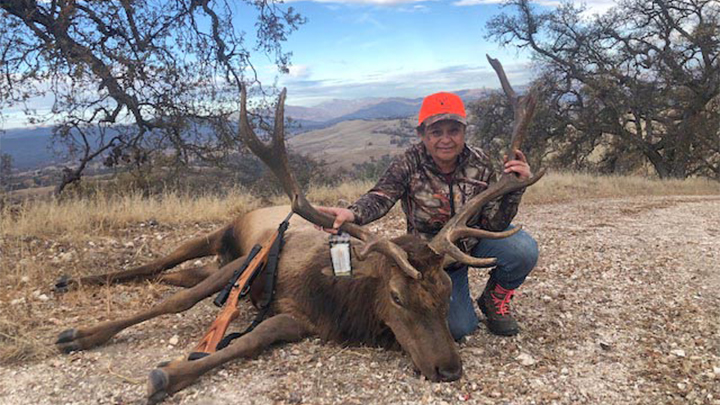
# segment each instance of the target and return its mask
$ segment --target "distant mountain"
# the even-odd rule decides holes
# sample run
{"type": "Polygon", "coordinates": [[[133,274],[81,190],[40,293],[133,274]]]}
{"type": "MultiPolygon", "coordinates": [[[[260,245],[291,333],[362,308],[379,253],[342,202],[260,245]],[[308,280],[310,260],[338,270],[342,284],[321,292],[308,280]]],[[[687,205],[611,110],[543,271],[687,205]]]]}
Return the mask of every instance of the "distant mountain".
{"type": "Polygon", "coordinates": [[[342,116],[335,120],[338,122],[349,120],[364,119],[378,119],[405,118],[416,114],[419,110],[422,100],[392,99],[393,100],[383,101],[376,104],[370,105],[354,112],[342,116]]]}
{"type": "MultiPolygon", "coordinates": [[[[488,89],[482,88],[484,89],[469,89],[461,90],[454,92],[456,94],[461,97],[465,101],[471,101],[481,99],[485,97],[490,93],[499,90],[497,89],[488,89]]],[[[519,93],[523,90],[520,88],[515,88],[519,93]]]]}
{"type": "MultiPolygon", "coordinates": [[[[67,164],[68,160],[53,150],[52,133],[54,127],[38,127],[23,129],[10,129],[0,132],[0,153],[6,153],[12,156],[14,169],[22,171],[33,170],[56,165],[67,164]]],[[[192,135],[196,141],[200,141],[210,136],[212,129],[206,126],[201,126],[194,129],[199,132],[192,135]]],[[[102,137],[88,130],[87,137],[91,145],[96,146],[102,137]]],[[[115,126],[107,130],[105,139],[109,139],[124,128],[120,126],[115,126]]],[[[60,151],[64,151],[63,145],[55,147],[60,151]]],[[[145,137],[152,136],[152,133],[147,133],[145,137]]]]}
{"type": "Polygon", "coordinates": [[[297,120],[322,122],[334,120],[344,115],[350,114],[371,105],[381,102],[386,99],[380,98],[364,98],[362,99],[334,99],[326,101],[312,107],[286,106],[286,115],[297,120]]]}
{"type": "Polygon", "coordinates": [[[379,102],[342,116],[332,119],[324,121],[314,121],[305,119],[297,120],[298,128],[291,130],[294,135],[327,128],[346,121],[359,120],[375,120],[405,118],[417,114],[422,100],[396,99],[392,99],[379,102]]]}
{"type": "Polygon", "coordinates": [[[306,107],[286,105],[285,110],[285,114],[290,117],[298,121],[307,121],[320,122],[329,120],[335,118],[335,116],[329,112],[315,107],[306,107]]]}
{"type": "Polygon", "coordinates": [[[29,129],[11,129],[0,135],[0,153],[6,153],[11,155],[13,159],[13,168],[21,170],[28,170],[56,164],[60,159],[54,155],[51,149],[51,145],[52,127],[40,127],[29,129]]]}
{"type": "MultiPolygon", "coordinates": [[[[337,130],[341,133],[355,133],[344,127],[335,125],[349,121],[390,120],[415,116],[419,110],[423,98],[411,98],[389,97],[388,98],[338,99],[330,100],[311,107],[286,106],[286,116],[293,119],[296,124],[289,127],[289,139],[304,133],[326,129],[337,130]]],[[[59,158],[52,153],[51,146],[52,127],[42,127],[31,129],[12,129],[0,134],[0,153],[8,153],[13,156],[13,166],[20,170],[29,170],[62,163],[59,158]]],[[[467,102],[479,99],[487,95],[492,90],[480,89],[467,89],[454,92],[467,102]]],[[[348,128],[356,128],[361,132],[368,130],[356,122],[348,128]]],[[[519,93],[526,88],[518,88],[519,93]]],[[[326,135],[327,131],[317,132],[326,135]]],[[[388,147],[392,151],[395,147],[388,147]]]]}
{"type": "Polygon", "coordinates": [[[7,139],[22,139],[30,137],[50,137],[52,134],[52,127],[37,127],[35,128],[23,128],[9,129],[4,132],[0,132],[0,141],[3,141],[7,139]]]}
{"type": "MultiPolygon", "coordinates": [[[[324,102],[312,107],[306,107],[286,106],[286,115],[294,119],[301,124],[301,129],[297,133],[325,128],[344,121],[353,120],[367,120],[405,118],[417,114],[422,102],[422,98],[405,98],[393,97],[391,98],[368,98],[353,100],[346,100],[336,99],[324,102]]],[[[465,102],[473,101],[484,97],[492,90],[482,89],[466,89],[453,92],[459,95],[465,102]]]]}

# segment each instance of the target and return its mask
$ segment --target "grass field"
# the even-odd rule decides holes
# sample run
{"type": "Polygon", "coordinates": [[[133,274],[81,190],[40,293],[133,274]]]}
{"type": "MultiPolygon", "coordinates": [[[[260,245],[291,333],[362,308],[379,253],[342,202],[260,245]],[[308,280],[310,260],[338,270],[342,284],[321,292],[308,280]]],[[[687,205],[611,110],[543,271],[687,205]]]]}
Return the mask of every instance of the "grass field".
{"type": "MultiPolygon", "coordinates": [[[[261,200],[241,189],[234,189],[224,195],[194,195],[171,192],[160,197],[145,198],[140,192],[121,195],[99,193],[88,199],[69,198],[64,200],[46,199],[28,200],[18,204],[8,204],[3,207],[0,222],[1,238],[63,235],[67,237],[101,233],[136,223],[151,220],[167,224],[181,224],[211,222],[222,222],[261,206],[287,204],[286,195],[279,195],[269,200],[261,200]]],[[[543,204],[564,202],[579,199],[666,195],[703,195],[720,194],[720,183],[702,179],[672,180],[661,180],[635,176],[598,176],[576,173],[549,173],[526,192],[522,201],[526,204],[543,204]]],[[[373,186],[372,182],[348,182],[336,187],[311,187],[306,194],[312,203],[322,205],[342,205],[353,201],[373,186]]]]}

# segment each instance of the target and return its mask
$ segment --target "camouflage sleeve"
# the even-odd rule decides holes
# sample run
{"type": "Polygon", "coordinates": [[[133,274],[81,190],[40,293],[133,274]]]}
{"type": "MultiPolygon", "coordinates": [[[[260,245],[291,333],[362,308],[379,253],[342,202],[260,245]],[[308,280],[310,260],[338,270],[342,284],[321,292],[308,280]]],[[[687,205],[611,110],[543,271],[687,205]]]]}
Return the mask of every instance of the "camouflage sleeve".
{"type": "Polygon", "coordinates": [[[394,159],[391,164],[372,189],[362,196],[354,203],[348,207],[355,215],[355,224],[364,225],[380,218],[386,214],[398,200],[406,193],[408,188],[409,170],[410,165],[407,161],[407,157],[403,155],[394,159]]]}
{"type": "MultiPolygon", "coordinates": [[[[488,203],[483,207],[478,224],[480,228],[492,231],[503,231],[509,226],[516,215],[523,195],[525,191],[525,188],[509,193],[499,198],[488,203]]],[[[493,172],[490,177],[490,183],[498,181],[497,174],[493,172]]]]}

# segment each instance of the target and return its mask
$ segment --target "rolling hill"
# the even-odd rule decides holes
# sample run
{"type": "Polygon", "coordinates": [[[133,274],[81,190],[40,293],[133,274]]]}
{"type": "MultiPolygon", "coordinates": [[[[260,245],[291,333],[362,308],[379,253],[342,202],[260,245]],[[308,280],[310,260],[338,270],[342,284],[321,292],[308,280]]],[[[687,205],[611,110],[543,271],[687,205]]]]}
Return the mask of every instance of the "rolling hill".
{"type": "MultiPolygon", "coordinates": [[[[393,154],[404,148],[390,143],[391,136],[382,132],[398,126],[399,119],[414,116],[419,109],[422,99],[416,99],[392,97],[390,98],[368,98],[348,100],[333,99],[311,107],[286,106],[286,115],[294,121],[295,125],[290,125],[288,137],[290,144],[300,152],[344,166],[348,166],[387,154],[393,154]]],[[[63,163],[60,157],[53,153],[51,146],[52,127],[41,127],[30,129],[9,129],[0,134],[0,152],[12,155],[14,168],[22,171],[38,169],[63,163]]],[[[489,90],[481,89],[455,91],[467,102],[478,99],[486,95],[489,90]]]]}
{"type": "Polygon", "coordinates": [[[401,119],[391,120],[362,120],[344,121],[327,128],[308,132],[297,135],[288,141],[291,151],[323,160],[333,167],[352,168],[353,164],[362,163],[373,158],[378,159],[385,155],[395,155],[402,152],[406,147],[391,143],[393,136],[386,132],[399,130],[401,119]]]}

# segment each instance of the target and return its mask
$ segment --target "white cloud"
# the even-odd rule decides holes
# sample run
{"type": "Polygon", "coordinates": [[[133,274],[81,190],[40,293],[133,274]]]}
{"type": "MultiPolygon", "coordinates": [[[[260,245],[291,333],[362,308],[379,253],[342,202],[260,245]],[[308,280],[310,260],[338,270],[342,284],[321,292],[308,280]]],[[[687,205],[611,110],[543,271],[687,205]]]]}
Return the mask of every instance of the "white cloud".
{"type": "MultiPolygon", "coordinates": [[[[578,4],[584,4],[586,7],[585,15],[600,14],[617,5],[618,0],[533,0],[532,3],[542,6],[549,7],[557,7],[565,2],[569,2],[578,4]]],[[[339,4],[350,4],[384,6],[394,6],[411,5],[415,3],[425,3],[437,1],[438,0],[285,0],[286,3],[305,1],[328,4],[332,9],[339,4]]],[[[499,5],[505,3],[507,0],[456,0],[451,5],[458,6],[499,5]]],[[[427,11],[427,7],[423,5],[415,5],[412,7],[402,7],[399,11],[410,12],[423,12],[427,11]]]]}
{"type": "MultiPolygon", "coordinates": [[[[506,0],[459,0],[461,1],[454,2],[453,5],[458,6],[471,6],[480,5],[503,4],[506,0]]],[[[560,1],[550,0],[537,0],[532,3],[547,6],[558,6],[560,3],[560,1]]]]}
{"type": "Polygon", "coordinates": [[[286,3],[301,1],[310,1],[320,3],[328,3],[351,4],[363,4],[376,5],[387,6],[424,2],[429,0],[286,0],[286,3]]]}
{"type": "MultiPolygon", "coordinates": [[[[454,91],[466,89],[489,88],[500,88],[496,73],[489,66],[467,65],[456,65],[433,70],[402,72],[384,71],[372,72],[352,78],[334,78],[319,80],[296,79],[287,77],[281,79],[281,85],[286,86],[291,90],[288,96],[288,104],[294,105],[311,106],[327,100],[336,98],[343,99],[382,97],[405,97],[418,98],[439,91],[454,91]]],[[[504,67],[510,81],[515,87],[531,81],[533,72],[527,63],[509,64],[504,67]]]]}
{"type": "Polygon", "coordinates": [[[404,6],[398,8],[397,11],[408,13],[426,13],[430,11],[430,8],[424,5],[420,4],[413,4],[415,5],[406,6],[408,7],[404,6]]]}
{"type": "Polygon", "coordinates": [[[360,24],[370,24],[374,26],[378,29],[385,29],[386,27],[380,22],[370,13],[364,12],[366,13],[362,13],[355,18],[355,23],[360,24]]]}
{"type": "Polygon", "coordinates": [[[601,14],[609,10],[609,9],[618,5],[616,0],[594,0],[590,1],[585,2],[587,9],[585,14],[601,14]]]}
{"type": "Polygon", "coordinates": [[[461,1],[454,2],[453,5],[458,6],[474,6],[479,5],[498,4],[502,3],[502,0],[459,0],[461,1]]]}
{"type": "Polygon", "coordinates": [[[311,72],[309,66],[305,65],[292,65],[290,66],[289,67],[289,71],[288,75],[291,77],[296,78],[307,78],[310,76],[311,72]]]}
{"type": "MultiPolygon", "coordinates": [[[[584,4],[586,8],[585,14],[600,14],[617,5],[617,0],[587,0],[583,1],[570,1],[577,4],[584,4]]],[[[456,6],[473,6],[482,5],[503,4],[506,0],[460,0],[453,3],[452,4],[456,6]]],[[[542,6],[551,7],[557,7],[564,2],[560,0],[536,0],[532,3],[542,6]]]]}

